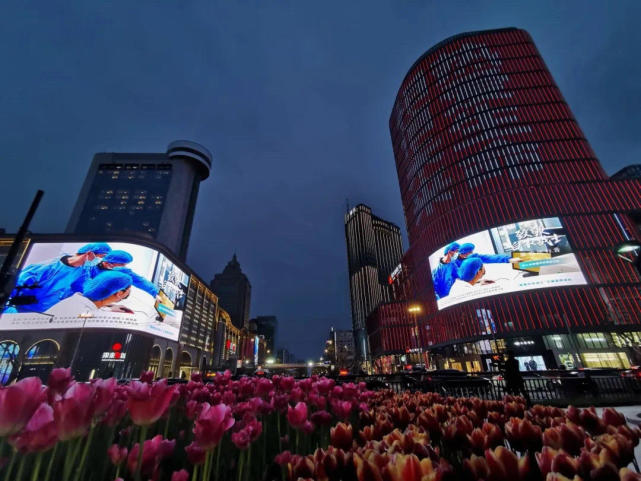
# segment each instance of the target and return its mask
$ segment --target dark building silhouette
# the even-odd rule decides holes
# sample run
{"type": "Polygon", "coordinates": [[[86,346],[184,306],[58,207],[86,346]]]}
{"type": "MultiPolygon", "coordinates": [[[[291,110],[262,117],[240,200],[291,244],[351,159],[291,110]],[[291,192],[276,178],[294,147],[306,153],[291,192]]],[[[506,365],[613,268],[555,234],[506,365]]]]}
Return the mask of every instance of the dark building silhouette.
{"type": "Polygon", "coordinates": [[[79,234],[128,234],[155,240],[165,245],[183,260],[186,256],[196,204],[200,182],[209,176],[212,157],[208,150],[195,142],[181,141],[172,142],[165,153],[101,153],[95,154],[65,232],[79,234]]]}
{"type": "Polygon", "coordinates": [[[541,355],[549,368],[564,362],[571,351],[580,352],[580,363],[586,366],[623,366],[627,364],[627,338],[639,340],[641,332],[641,278],[633,265],[618,258],[615,251],[618,244],[640,236],[628,213],[641,207],[641,185],[638,180],[609,180],[527,31],[513,28],[461,34],[447,39],[430,49],[412,65],[398,91],[389,123],[410,244],[406,258],[411,265],[413,298],[422,305],[420,342],[452,367],[474,370],[487,367],[483,364],[495,349],[513,348],[522,355],[541,355]],[[450,243],[481,230],[542,218],[560,218],[565,237],[570,241],[586,284],[521,291],[470,300],[438,310],[428,257],[450,243]]]}
{"type": "Polygon", "coordinates": [[[264,336],[268,353],[269,354],[275,354],[275,344],[277,328],[278,324],[277,317],[272,315],[268,316],[258,316],[249,322],[256,324],[256,334],[264,336]]]}
{"type": "MultiPolygon", "coordinates": [[[[632,164],[621,169],[615,173],[609,178],[616,181],[635,180],[641,180],[641,164],[632,164]]],[[[639,208],[632,210],[628,213],[630,217],[634,222],[636,224],[637,228],[641,229],[641,205],[639,208]]]]}
{"type": "Polygon", "coordinates": [[[249,318],[251,294],[251,285],[247,277],[242,271],[239,263],[234,253],[232,260],[227,264],[222,273],[216,274],[214,278],[211,282],[211,289],[219,298],[220,305],[228,312],[233,325],[240,329],[247,327],[249,318]]]}
{"type": "Polygon", "coordinates": [[[368,351],[366,328],[366,318],[380,303],[389,301],[392,293],[389,282],[389,276],[400,262],[402,255],[402,241],[399,227],[375,216],[369,207],[360,203],[345,215],[345,227],[351,300],[352,318],[356,355],[359,360],[363,361],[368,358],[368,351]]]}

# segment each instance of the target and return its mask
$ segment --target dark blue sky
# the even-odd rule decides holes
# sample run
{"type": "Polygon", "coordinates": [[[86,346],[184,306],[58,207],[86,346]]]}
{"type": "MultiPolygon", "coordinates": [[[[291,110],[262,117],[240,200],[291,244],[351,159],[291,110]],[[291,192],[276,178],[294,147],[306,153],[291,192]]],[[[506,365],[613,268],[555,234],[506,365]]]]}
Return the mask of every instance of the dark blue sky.
{"type": "Polygon", "coordinates": [[[214,154],[213,174],[201,187],[188,260],[191,267],[209,281],[235,253],[253,285],[251,315],[274,314],[280,319],[278,342],[302,358],[317,357],[329,326],[350,327],[350,315],[343,219],[345,200],[370,204],[376,214],[405,228],[387,122],[397,89],[409,67],[426,49],[448,36],[465,31],[514,26],[529,30],[608,174],[641,158],[641,28],[641,2],[530,2],[290,1],[124,1],[3,2],[0,18],[0,154],[2,159],[0,227],[16,230],[36,189],[47,191],[31,230],[38,232],[63,231],[94,152],[163,152],[170,141],[185,138],[205,144],[214,154]]]}

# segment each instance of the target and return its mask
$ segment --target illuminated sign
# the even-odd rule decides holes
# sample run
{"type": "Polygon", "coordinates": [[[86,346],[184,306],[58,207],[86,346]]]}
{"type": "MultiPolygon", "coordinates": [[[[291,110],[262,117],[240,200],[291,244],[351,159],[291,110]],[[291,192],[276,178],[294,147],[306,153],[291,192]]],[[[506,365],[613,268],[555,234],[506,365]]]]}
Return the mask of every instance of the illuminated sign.
{"type": "MultiPolygon", "coordinates": [[[[570,245],[564,228],[559,218],[544,218],[517,222],[482,231],[457,240],[433,253],[429,258],[435,295],[439,310],[460,303],[489,296],[534,289],[587,284],[570,245]]],[[[494,332],[494,322],[489,311],[476,312],[486,331],[494,332]]]]}
{"type": "Polygon", "coordinates": [[[399,264],[391,273],[388,278],[388,282],[391,286],[394,282],[402,271],[402,264],[399,264]]]}
{"type": "Polygon", "coordinates": [[[75,242],[71,243],[34,243],[16,279],[16,285],[0,321],[0,331],[55,329],[117,329],[140,332],[176,341],[179,334],[189,280],[189,276],[157,250],[132,243],[75,242]]]}

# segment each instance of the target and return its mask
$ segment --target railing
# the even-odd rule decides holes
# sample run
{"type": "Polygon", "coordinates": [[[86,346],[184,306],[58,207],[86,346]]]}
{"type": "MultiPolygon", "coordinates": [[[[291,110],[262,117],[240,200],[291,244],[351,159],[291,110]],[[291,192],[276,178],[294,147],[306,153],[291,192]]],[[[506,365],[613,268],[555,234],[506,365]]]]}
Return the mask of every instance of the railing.
{"type": "Polygon", "coordinates": [[[507,394],[527,395],[532,403],[565,406],[569,404],[586,405],[641,404],[641,377],[624,377],[620,375],[592,375],[577,377],[524,377],[523,390],[510,391],[504,380],[491,379],[481,376],[467,375],[469,376],[438,378],[420,374],[400,374],[398,375],[358,376],[346,378],[343,381],[366,382],[371,389],[391,389],[398,393],[408,391],[436,392],[445,396],[464,397],[476,397],[489,400],[498,400],[507,394]]]}

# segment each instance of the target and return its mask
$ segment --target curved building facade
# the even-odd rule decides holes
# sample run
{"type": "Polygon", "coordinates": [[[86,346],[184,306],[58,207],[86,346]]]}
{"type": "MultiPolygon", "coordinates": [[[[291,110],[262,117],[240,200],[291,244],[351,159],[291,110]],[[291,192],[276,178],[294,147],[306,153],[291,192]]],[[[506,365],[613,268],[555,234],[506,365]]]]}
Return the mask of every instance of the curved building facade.
{"type": "Polygon", "coordinates": [[[551,339],[565,337],[570,345],[557,345],[559,351],[580,350],[581,332],[637,332],[641,330],[641,279],[633,264],[619,259],[615,246],[639,237],[637,229],[626,214],[641,205],[641,185],[637,180],[610,181],[605,173],[546,66],[529,33],[511,28],[455,35],[430,49],[410,68],[398,92],[389,123],[410,244],[409,258],[412,264],[414,300],[422,304],[421,333],[423,345],[435,348],[468,343],[474,351],[482,340],[496,342],[533,335],[543,336],[533,341],[549,352],[551,339]],[[471,241],[489,252],[473,251],[501,257],[506,265],[500,270],[490,262],[484,264],[488,271],[502,272],[492,289],[486,285],[484,295],[465,293],[454,303],[445,290],[437,294],[439,280],[432,278],[449,243],[471,241]]]}

